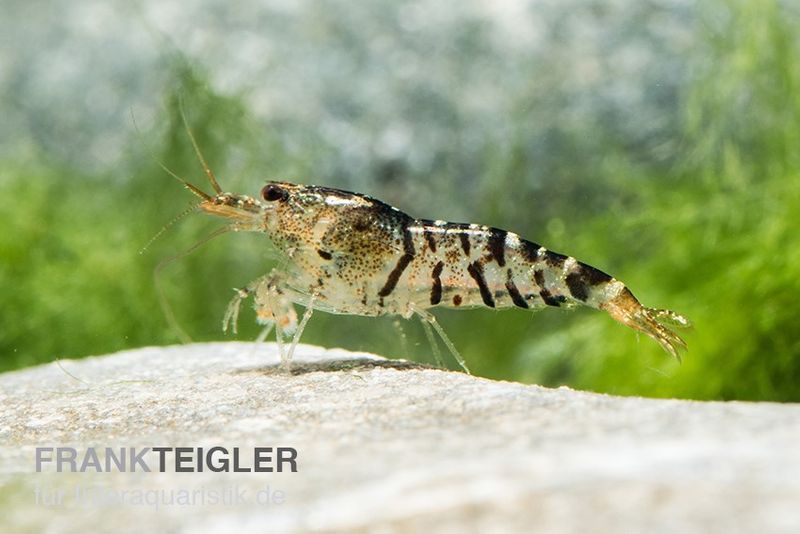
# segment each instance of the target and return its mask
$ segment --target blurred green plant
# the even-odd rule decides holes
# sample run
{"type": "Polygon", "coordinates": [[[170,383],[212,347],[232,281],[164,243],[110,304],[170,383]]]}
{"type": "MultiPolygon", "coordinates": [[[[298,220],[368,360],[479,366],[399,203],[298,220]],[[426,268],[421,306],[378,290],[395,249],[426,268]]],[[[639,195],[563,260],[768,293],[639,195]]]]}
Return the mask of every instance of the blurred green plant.
{"type": "MultiPolygon", "coordinates": [[[[477,375],[625,394],[706,399],[800,400],[800,337],[796,333],[800,288],[800,151],[800,61],[797,23],[778,2],[731,1],[714,4],[697,29],[703,49],[690,51],[695,71],[675,103],[674,159],[643,157],[641,147],[624,145],[602,124],[560,120],[556,112],[546,130],[545,152],[532,139],[543,134],[525,117],[545,92],[539,85],[516,97],[518,112],[508,143],[471,154],[468,143],[440,157],[431,169],[418,169],[400,162],[377,162],[364,190],[421,217],[451,217],[467,213],[472,221],[504,227],[608,271],[626,282],[646,305],[671,308],[692,318],[696,328],[686,334],[690,349],[682,366],[672,361],[654,344],[596,312],[463,312],[441,311],[439,317],[477,375]],[[442,205],[442,213],[419,212],[413,194],[444,199],[469,188],[461,206],[442,205]]],[[[0,166],[0,219],[5,223],[0,239],[0,369],[179,340],[160,309],[152,273],[156,264],[202,239],[218,224],[197,214],[182,220],[140,255],[149,238],[194,199],[158,167],[156,160],[205,188],[203,176],[180,120],[177,98],[183,94],[190,122],[205,155],[227,190],[254,193],[262,180],[273,178],[341,186],[356,184],[344,164],[329,164],[336,157],[314,132],[304,133],[302,148],[288,142],[280,121],[264,129],[250,119],[243,95],[220,96],[197,68],[178,60],[165,101],[164,131],[143,131],[117,174],[87,175],[39,154],[4,160],[0,166]]],[[[164,267],[161,285],[180,325],[197,340],[221,340],[220,320],[231,289],[267,272],[273,262],[263,236],[229,235],[209,241],[200,250],[164,267]]],[[[393,320],[316,315],[302,341],[401,356],[393,320]]],[[[417,324],[405,325],[413,356],[423,359],[430,353],[417,324]]],[[[557,57],[552,65],[531,65],[557,88],[559,79],[557,57]]],[[[242,314],[239,339],[253,339],[257,332],[251,316],[242,314]]],[[[450,118],[456,115],[422,89],[420,101],[450,118]]],[[[453,118],[456,139],[469,138],[453,118]]]]}

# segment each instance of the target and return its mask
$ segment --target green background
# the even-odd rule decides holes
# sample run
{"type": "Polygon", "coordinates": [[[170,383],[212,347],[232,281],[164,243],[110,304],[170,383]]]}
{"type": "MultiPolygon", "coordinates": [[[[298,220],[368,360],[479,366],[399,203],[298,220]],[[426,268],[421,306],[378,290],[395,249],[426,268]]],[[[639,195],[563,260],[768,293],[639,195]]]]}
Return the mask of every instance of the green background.
{"type": "MultiPolygon", "coordinates": [[[[306,2],[300,11],[279,12],[251,5],[252,13],[218,11],[182,15],[168,33],[149,10],[94,13],[86,28],[99,28],[118,17],[144,40],[114,47],[121,34],[103,36],[11,1],[2,44],[0,179],[0,370],[148,345],[173,344],[180,340],[159,306],[153,271],[158,262],[187,249],[220,224],[199,214],[180,220],[141,254],[150,237],[192,203],[193,197],[158,167],[157,161],[208,190],[180,120],[179,99],[204,153],[225,189],[254,195],[268,178],[332,186],[371,194],[415,216],[500,226],[598,267],[626,282],[645,305],[674,309],[693,320],[683,364],[675,363],[654,343],[595,311],[437,311],[438,317],[476,375],[628,395],[706,399],[800,401],[800,12],[791,2],[716,0],[699,3],[571,2],[564,8],[525,8],[539,20],[537,37],[513,31],[515,16],[486,14],[477,8],[456,13],[427,4],[381,1],[362,5],[306,2]],[[246,35],[270,54],[252,53],[242,65],[228,59],[247,52],[246,35]],[[150,62],[123,51],[152,50],[150,62]],[[199,29],[215,29],[203,39],[191,39],[199,29]]],[[[165,267],[159,280],[179,326],[196,341],[235,339],[220,332],[221,317],[232,290],[268,271],[274,260],[263,235],[224,235],[165,267]]],[[[419,324],[403,322],[401,334],[391,318],[371,319],[315,314],[302,342],[430,361],[430,352],[419,324]]],[[[258,333],[250,308],[242,312],[238,340],[252,340],[258,333]]]]}

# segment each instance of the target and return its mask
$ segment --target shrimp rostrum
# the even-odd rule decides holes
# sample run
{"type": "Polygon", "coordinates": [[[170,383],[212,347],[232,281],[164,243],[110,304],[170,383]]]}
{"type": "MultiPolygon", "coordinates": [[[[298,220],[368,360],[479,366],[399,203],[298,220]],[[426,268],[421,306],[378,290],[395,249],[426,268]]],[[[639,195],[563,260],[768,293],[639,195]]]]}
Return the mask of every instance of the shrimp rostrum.
{"type": "Polygon", "coordinates": [[[367,316],[399,315],[407,319],[418,315],[429,334],[433,328],[462,367],[466,365],[429,310],[434,307],[461,308],[486,307],[496,309],[515,307],[530,310],[538,308],[584,305],[607,312],[612,318],[656,340],[670,354],[677,357],[686,344],[670,327],[689,326],[687,319],[671,311],[643,307],[624,283],[596,268],[501,229],[484,226],[414,218],[397,209],[365,195],[331,188],[269,181],[256,197],[223,192],[206,164],[202,162],[216,194],[210,195],[182,180],[185,186],[201,198],[200,211],[230,220],[229,230],[263,232],[285,260],[282,266],[238,290],[225,315],[222,327],[235,326],[242,300],[253,296],[258,322],[275,328],[283,360],[286,365],[313,310],[367,316]],[[299,323],[293,304],[305,306],[305,313],[299,323]],[[294,334],[287,354],[282,347],[283,337],[294,334]]]}

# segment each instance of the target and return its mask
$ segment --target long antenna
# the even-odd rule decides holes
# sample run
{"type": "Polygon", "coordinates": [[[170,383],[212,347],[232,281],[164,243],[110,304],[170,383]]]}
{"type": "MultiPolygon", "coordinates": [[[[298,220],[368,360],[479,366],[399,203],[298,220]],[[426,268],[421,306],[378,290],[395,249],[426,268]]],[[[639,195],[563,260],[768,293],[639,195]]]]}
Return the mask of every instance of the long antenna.
{"type": "Polygon", "coordinates": [[[199,208],[200,204],[199,204],[188,207],[189,208],[179,214],[166,224],[147,242],[145,246],[140,249],[139,254],[143,254],[150,246],[170,228],[176,223],[187,215],[194,212],[199,208]]]}
{"type": "Polygon", "coordinates": [[[155,155],[149,145],[144,142],[142,134],[138,126],[133,109],[132,107],[130,110],[131,116],[135,129],[140,140],[150,156],[159,166],[163,170],[168,174],[183,184],[184,187],[203,200],[210,200],[213,198],[200,189],[179,176],[161,162],[155,155]]]}
{"type": "Polygon", "coordinates": [[[214,190],[218,194],[222,194],[223,192],[217,181],[217,180],[213,172],[208,165],[200,150],[192,131],[188,123],[185,113],[182,96],[179,95],[178,100],[181,117],[187,133],[197,156],[214,190]]]}
{"type": "Polygon", "coordinates": [[[175,255],[169,257],[159,262],[153,271],[154,283],[156,287],[159,304],[170,326],[184,344],[192,342],[191,338],[183,329],[179,324],[175,316],[174,312],[167,299],[160,281],[160,275],[162,270],[171,263],[187,256],[206,243],[218,236],[233,230],[232,226],[225,226],[216,230],[187,249],[175,255]]]}

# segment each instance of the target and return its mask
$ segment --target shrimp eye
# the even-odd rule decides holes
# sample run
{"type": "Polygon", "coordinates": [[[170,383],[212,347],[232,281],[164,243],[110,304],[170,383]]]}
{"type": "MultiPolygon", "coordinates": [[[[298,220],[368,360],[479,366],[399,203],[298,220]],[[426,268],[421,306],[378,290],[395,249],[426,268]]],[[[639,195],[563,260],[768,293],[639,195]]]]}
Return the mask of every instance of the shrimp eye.
{"type": "Polygon", "coordinates": [[[274,202],[272,201],[285,200],[288,196],[288,192],[284,189],[274,184],[269,184],[264,187],[261,192],[261,197],[266,201],[274,202]]]}

